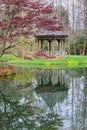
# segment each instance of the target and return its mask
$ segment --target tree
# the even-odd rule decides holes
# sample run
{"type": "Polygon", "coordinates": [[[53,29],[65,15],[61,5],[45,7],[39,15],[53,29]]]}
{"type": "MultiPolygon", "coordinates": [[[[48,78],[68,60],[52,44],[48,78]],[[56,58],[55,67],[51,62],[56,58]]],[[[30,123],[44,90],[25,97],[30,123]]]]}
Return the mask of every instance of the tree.
{"type": "Polygon", "coordinates": [[[72,0],[70,4],[70,1],[67,0],[67,8],[69,8],[69,14],[71,26],[71,34],[70,38],[71,36],[72,48],[73,54],[76,54],[77,52],[77,50],[79,47],[81,50],[81,54],[85,55],[87,52],[86,53],[87,43],[86,45],[87,41],[87,27],[86,29],[87,25],[87,17],[86,19],[87,15],[86,16],[87,9],[86,2],[87,0],[80,0],[78,1],[72,0]],[[78,47],[78,48],[75,48],[77,47],[76,44],[76,35],[80,35],[80,36],[84,37],[84,41],[83,45],[79,45],[78,47]]]}
{"type": "Polygon", "coordinates": [[[32,51],[36,50],[35,39],[34,37],[30,37],[29,35],[29,37],[21,36],[19,37],[15,40],[16,46],[15,48],[9,50],[8,52],[11,51],[9,52],[15,55],[20,57],[25,58],[25,56],[29,56],[29,57],[33,55],[32,52],[32,51]]]}
{"type": "Polygon", "coordinates": [[[38,0],[37,1],[27,0],[0,0],[0,56],[1,56],[5,53],[6,53],[8,49],[13,48],[16,44],[14,42],[15,38],[21,35],[28,36],[34,34],[36,28],[44,28],[50,30],[60,30],[64,28],[61,26],[57,26],[58,19],[54,16],[51,15],[53,11],[53,7],[52,4],[47,4],[43,3],[38,0]]]}
{"type": "Polygon", "coordinates": [[[87,56],[87,0],[82,1],[85,3],[83,3],[84,5],[84,44],[83,51],[83,55],[86,54],[87,56]]]}
{"type": "Polygon", "coordinates": [[[84,42],[84,36],[77,35],[76,38],[76,54],[78,54],[82,55],[83,48],[84,42]]]}
{"type": "Polygon", "coordinates": [[[59,5],[58,5],[54,8],[56,8],[55,12],[57,17],[59,17],[59,18],[64,25],[67,26],[69,25],[69,18],[68,11],[63,7],[65,6],[59,5]]]}

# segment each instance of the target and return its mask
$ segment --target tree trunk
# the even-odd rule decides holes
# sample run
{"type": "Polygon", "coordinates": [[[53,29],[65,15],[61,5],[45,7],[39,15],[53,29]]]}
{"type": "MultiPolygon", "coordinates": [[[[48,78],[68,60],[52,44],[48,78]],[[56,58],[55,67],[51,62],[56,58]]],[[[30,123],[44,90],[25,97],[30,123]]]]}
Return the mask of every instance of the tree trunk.
{"type": "Polygon", "coordinates": [[[87,54],[87,0],[84,0],[84,44],[83,51],[83,55],[87,54]]]}

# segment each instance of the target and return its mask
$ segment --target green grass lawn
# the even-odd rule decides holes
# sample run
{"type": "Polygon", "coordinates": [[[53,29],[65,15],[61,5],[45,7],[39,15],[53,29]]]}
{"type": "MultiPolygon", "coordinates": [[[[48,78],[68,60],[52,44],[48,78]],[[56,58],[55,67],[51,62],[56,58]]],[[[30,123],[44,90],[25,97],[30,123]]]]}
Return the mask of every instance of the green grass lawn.
{"type": "Polygon", "coordinates": [[[16,57],[11,55],[4,55],[4,56],[0,58],[0,62],[1,61],[4,63],[5,60],[5,63],[17,66],[21,66],[33,68],[55,68],[53,69],[60,68],[58,69],[62,68],[60,69],[65,68],[70,68],[74,67],[73,68],[79,67],[83,68],[81,67],[87,67],[87,56],[71,56],[71,55],[64,58],[52,59],[46,59],[32,58],[32,60],[25,59],[16,57]]]}

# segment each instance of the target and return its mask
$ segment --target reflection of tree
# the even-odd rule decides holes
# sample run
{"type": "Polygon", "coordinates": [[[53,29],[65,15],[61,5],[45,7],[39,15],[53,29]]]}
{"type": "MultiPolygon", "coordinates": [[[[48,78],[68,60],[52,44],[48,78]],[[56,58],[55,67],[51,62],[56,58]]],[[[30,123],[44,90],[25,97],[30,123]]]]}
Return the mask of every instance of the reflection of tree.
{"type": "MultiPolygon", "coordinates": [[[[59,125],[60,127],[63,126],[63,123],[60,117],[56,114],[55,115],[52,111],[52,113],[49,113],[45,116],[44,117],[45,120],[42,119],[41,123],[42,121],[42,125],[37,129],[40,130],[58,130],[59,126],[58,128],[59,125]]],[[[43,118],[43,117],[42,116],[42,118],[43,118]]]]}
{"type": "Polygon", "coordinates": [[[84,130],[86,130],[86,124],[87,112],[86,114],[87,108],[87,103],[86,105],[87,101],[87,69],[72,69],[67,71],[69,72],[68,73],[70,77],[70,87],[68,101],[67,101],[68,103],[68,108],[69,106],[71,111],[69,114],[70,117],[69,118],[71,121],[70,127],[74,128],[72,129],[81,130],[79,129],[84,130]],[[70,106],[69,105],[70,103],[72,105],[70,106]]]}
{"type": "Polygon", "coordinates": [[[32,72],[33,73],[31,70],[32,69],[29,69],[21,67],[17,67],[15,68],[16,70],[16,74],[15,78],[17,82],[17,80],[20,81],[22,83],[28,82],[32,80],[33,76],[32,72]]]}
{"type": "Polygon", "coordinates": [[[50,113],[46,115],[42,115],[42,116],[37,113],[37,108],[33,107],[30,106],[30,102],[26,103],[22,105],[19,104],[15,102],[13,102],[7,99],[7,98],[1,91],[0,97],[2,101],[3,107],[4,108],[2,113],[2,111],[0,111],[0,128],[3,130],[4,128],[7,129],[11,130],[16,129],[16,130],[19,129],[26,128],[30,130],[31,130],[38,127],[38,124],[40,124],[40,128],[37,129],[43,128],[47,128],[47,130],[48,130],[49,127],[49,130],[50,130],[50,128],[54,129],[54,125],[58,125],[61,126],[62,124],[62,123],[61,119],[58,117],[59,116],[52,113],[50,115],[50,113]]]}
{"type": "Polygon", "coordinates": [[[84,78],[85,76],[84,83],[83,95],[84,93],[83,98],[83,122],[82,120],[83,125],[83,129],[86,130],[86,125],[87,121],[86,123],[87,113],[87,69],[85,67],[84,72],[84,78]]]}
{"type": "Polygon", "coordinates": [[[83,69],[79,69],[78,68],[74,69],[67,69],[66,73],[67,71],[67,73],[70,77],[79,78],[83,75],[83,69]]]}
{"type": "MultiPolygon", "coordinates": [[[[10,85],[14,82],[12,81],[6,80],[8,81],[2,81],[0,82],[1,86],[0,87],[0,127],[2,130],[5,129],[5,128],[11,130],[9,129],[13,129],[16,128],[20,126],[21,128],[21,125],[26,125],[27,123],[25,119],[26,116],[25,115],[23,112],[24,110],[22,109],[26,108],[26,106],[22,107],[23,106],[18,105],[18,101],[21,97],[19,93],[18,95],[17,89],[18,91],[18,88],[16,88],[13,86],[10,85]],[[21,120],[22,122],[22,123],[18,121],[21,120]],[[18,122],[18,126],[17,124],[18,122]]],[[[30,109],[25,109],[28,110],[30,109]]]]}
{"type": "Polygon", "coordinates": [[[17,130],[25,128],[28,130],[44,128],[46,128],[50,130],[50,128],[55,129],[57,128],[54,128],[54,124],[61,126],[62,125],[62,121],[59,116],[54,114],[54,113],[43,114],[43,110],[37,106],[36,107],[32,105],[32,104],[34,100],[34,96],[32,94],[32,89],[30,89],[30,86],[28,91],[28,87],[26,91],[18,91],[20,90],[14,87],[11,89],[9,86],[9,84],[7,84],[6,88],[6,92],[0,85],[0,128],[3,130],[5,129],[10,130],[17,130]],[[24,99],[24,101],[22,104],[21,100],[24,99]]]}
{"type": "MultiPolygon", "coordinates": [[[[0,114],[1,112],[0,117],[1,118],[0,123],[2,125],[0,125],[2,128],[3,129],[5,128],[10,130],[11,129],[15,129],[24,127],[26,128],[30,128],[28,127],[32,128],[34,124],[33,123],[32,121],[30,125],[30,120],[28,120],[28,116],[31,116],[30,110],[31,112],[31,107],[27,104],[26,106],[26,104],[22,106],[17,104],[17,102],[15,102],[8,100],[8,96],[7,98],[1,91],[0,98],[2,99],[3,109],[4,107],[3,112],[1,110],[0,114]]],[[[34,110],[32,110],[32,113],[34,113],[34,110]]]]}

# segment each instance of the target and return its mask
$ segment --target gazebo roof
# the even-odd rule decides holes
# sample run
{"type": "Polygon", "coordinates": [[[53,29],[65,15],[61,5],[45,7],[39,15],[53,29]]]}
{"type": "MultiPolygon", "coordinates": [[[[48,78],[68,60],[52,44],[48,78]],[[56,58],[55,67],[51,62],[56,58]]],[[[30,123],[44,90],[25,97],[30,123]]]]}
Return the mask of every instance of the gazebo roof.
{"type": "Polygon", "coordinates": [[[65,31],[54,31],[42,30],[43,31],[39,31],[35,36],[36,38],[41,39],[59,39],[63,38],[63,39],[69,36],[68,35],[65,31]]]}
{"type": "Polygon", "coordinates": [[[56,104],[58,102],[62,103],[66,98],[68,94],[68,91],[64,91],[60,92],[56,92],[54,93],[50,92],[38,93],[43,99],[48,106],[52,109],[53,109],[53,108],[56,104]]]}

